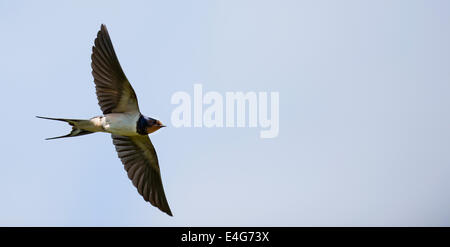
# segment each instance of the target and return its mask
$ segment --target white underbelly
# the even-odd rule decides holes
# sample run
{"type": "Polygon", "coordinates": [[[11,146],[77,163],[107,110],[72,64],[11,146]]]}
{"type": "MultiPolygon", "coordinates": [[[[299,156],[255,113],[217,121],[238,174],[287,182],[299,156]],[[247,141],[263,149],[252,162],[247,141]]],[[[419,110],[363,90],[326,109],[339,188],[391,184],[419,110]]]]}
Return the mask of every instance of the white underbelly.
{"type": "Polygon", "coordinates": [[[136,125],[140,115],[139,113],[112,113],[105,115],[104,120],[102,124],[105,131],[113,134],[125,136],[133,136],[140,135],[136,131],[136,125]]]}

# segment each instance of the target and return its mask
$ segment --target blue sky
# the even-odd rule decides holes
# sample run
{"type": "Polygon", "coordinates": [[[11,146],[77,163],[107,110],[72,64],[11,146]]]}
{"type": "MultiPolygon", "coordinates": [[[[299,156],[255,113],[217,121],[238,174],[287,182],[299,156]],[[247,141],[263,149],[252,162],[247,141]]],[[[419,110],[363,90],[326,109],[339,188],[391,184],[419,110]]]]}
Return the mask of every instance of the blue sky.
{"type": "Polygon", "coordinates": [[[0,1],[0,54],[1,82],[4,88],[0,97],[3,135],[0,181],[0,225],[9,226],[449,226],[450,182],[450,96],[450,3],[446,1],[290,1],[238,0],[218,1],[0,1]],[[75,138],[47,141],[43,138],[65,134],[70,128],[67,124],[36,119],[35,115],[74,118],[87,118],[101,114],[95,94],[90,65],[91,46],[101,23],[106,23],[122,66],[137,94],[142,112],[169,125],[151,136],[159,157],[164,186],[174,217],[169,217],[145,202],[131,184],[116,153],[109,135],[102,133],[75,138]],[[259,128],[175,128],[169,123],[174,106],[169,102],[174,92],[183,91],[193,94],[193,86],[201,82],[204,91],[216,91],[223,94],[228,91],[278,91],[280,96],[280,132],[276,139],[259,139],[259,128]]]}

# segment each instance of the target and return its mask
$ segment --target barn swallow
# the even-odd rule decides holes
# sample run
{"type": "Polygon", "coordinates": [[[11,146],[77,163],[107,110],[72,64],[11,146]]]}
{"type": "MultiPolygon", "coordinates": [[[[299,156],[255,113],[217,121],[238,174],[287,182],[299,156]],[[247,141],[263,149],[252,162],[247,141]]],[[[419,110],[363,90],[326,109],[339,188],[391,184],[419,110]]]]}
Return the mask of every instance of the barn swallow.
{"type": "Polygon", "coordinates": [[[96,38],[92,49],[91,62],[92,71],[99,105],[104,116],[98,116],[87,120],[58,118],[36,117],[40,118],[68,122],[72,127],[72,131],[66,135],[47,139],[46,140],[85,135],[97,132],[103,132],[110,133],[118,155],[129,177],[141,196],[152,205],[171,216],[172,214],[164,192],[157,155],[154,147],[148,135],[165,126],[159,120],[144,116],[139,110],[138,101],[135,92],[123,71],[116,55],[109,35],[106,26],[102,24],[96,38]]]}

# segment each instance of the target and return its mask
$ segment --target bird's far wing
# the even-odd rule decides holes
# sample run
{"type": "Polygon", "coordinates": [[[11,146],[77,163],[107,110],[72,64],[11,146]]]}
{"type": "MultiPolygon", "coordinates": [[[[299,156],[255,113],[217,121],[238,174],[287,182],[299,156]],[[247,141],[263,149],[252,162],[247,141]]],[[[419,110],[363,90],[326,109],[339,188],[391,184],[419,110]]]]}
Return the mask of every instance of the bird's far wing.
{"type": "Polygon", "coordinates": [[[148,136],[148,135],[137,136],[129,137],[116,135],[112,135],[113,143],[114,144],[119,157],[124,165],[126,171],[133,184],[137,189],[139,193],[143,196],[145,201],[149,201],[153,206],[157,207],[162,211],[172,216],[164,191],[156,152],[148,136]]]}
{"type": "Polygon", "coordinates": [[[136,95],[131,85],[127,79],[120,65],[107,30],[106,26],[102,24],[100,30],[97,35],[91,58],[92,73],[96,87],[96,92],[99,104],[104,114],[113,113],[128,112],[139,111],[138,103],[136,95]]]}

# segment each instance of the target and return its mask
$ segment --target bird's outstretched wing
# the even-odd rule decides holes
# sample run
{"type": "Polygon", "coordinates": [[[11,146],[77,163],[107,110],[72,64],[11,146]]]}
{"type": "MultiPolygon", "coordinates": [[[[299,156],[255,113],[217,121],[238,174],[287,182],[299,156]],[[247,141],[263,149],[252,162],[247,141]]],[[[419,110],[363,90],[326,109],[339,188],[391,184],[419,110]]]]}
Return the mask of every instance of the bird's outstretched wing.
{"type": "Polygon", "coordinates": [[[127,79],[120,65],[107,30],[106,26],[102,24],[100,30],[97,35],[91,58],[92,73],[96,87],[96,92],[99,104],[104,114],[113,113],[130,112],[139,111],[138,103],[136,95],[131,85],[127,79]]]}
{"type": "Polygon", "coordinates": [[[149,135],[133,136],[131,137],[115,135],[113,134],[112,136],[115,147],[119,157],[124,165],[129,177],[138,191],[144,198],[145,201],[149,201],[153,206],[157,207],[162,211],[172,216],[164,191],[156,152],[148,136],[149,135]]]}

